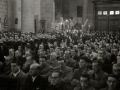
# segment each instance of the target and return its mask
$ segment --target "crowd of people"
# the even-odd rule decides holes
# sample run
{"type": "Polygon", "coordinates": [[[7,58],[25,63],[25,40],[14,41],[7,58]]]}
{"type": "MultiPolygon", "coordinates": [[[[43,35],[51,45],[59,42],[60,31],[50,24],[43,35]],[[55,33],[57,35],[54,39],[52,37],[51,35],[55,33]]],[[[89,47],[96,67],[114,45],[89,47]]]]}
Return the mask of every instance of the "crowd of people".
{"type": "Polygon", "coordinates": [[[8,87],[2,84],[6,82],[2,78],[7,76],[7,79],[11,79],[15,78],[17,83],[16,84],[16,90],[120,90],[120,37],[120,33],[119,31],[115,32],[111,31],[93,31],[89,32],[82,32],[72,33],[68,32],[64,33],[41,33],[37,34],[33,33],[22,33],[10,32],[0,33],[0,80],[3,80],[3,82],[0,81],[0,90],[9,90],[13,87],[12,83],[9,83],[9,89],[8,87]]]}

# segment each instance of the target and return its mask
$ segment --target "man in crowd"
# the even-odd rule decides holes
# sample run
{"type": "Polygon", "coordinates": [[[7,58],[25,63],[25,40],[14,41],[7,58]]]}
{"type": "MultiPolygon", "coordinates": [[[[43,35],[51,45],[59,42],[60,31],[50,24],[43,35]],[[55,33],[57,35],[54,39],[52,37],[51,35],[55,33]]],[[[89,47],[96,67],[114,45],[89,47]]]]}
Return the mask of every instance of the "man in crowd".
{"type": "Polygon", "coordinates": [[[57,58],[57,53],[56,52],[52,52],[50,55],[50,60],[47,61],[51,66],[56,67],[58,66],[58,62],[56,58],[57,58]]]}
{"type": "Polygon", "coordinates": [[[89,75],[85,74],[83,74],[82,76],[81,74],[80,81],[80,85],[77,86],[73,89],[76,90],[95,90],[90,84],[90,79],[89,75]]]}
{"type": "Polygon", "coordinates": [[[2,65],[1,70],[2,74],[6,75],[10,75],[9,74],[11,71],[11,66],[12,58],[9,56],[5,56],[4,59],[5,57],[5,61],[2,65]]]}
{"type": "Polygon", "coordinates": [[[60,70],[56,70],[54,71],[53,72],[51,76],[51,82],[47,89],[48,90],[73,90],[71,89],[65,85],[62,81],[63,76],[62,78],[62,72],[60,70]]]}
{"type": "Polygon", "coordinates": [[[68,50],[66,50],[64,54],[65,54],[65,57],[64,57],[66,61],[66,65],[70,67],[74,70],[77,66],[77,61],[76,61],[70,57],[70,51],[68,50]]]}
{"type": "Polygon", "coordinates": [[[20,68],[21,68],[21,64],[20,61],[14,61],[16,60],[12,61],[11,66],[11,71],[12,71],[9,75],[9,76],[17,78],[19,82],[18,85],[19,83],[18,87],[19,85],[18,90],[21,90],[22,89],[24,84],[27,77],[27,73],[26,75],[20,68]]]}
{"type": "Polygon", "coordinates": [[[107,79],[107,87],[100,90],[120,90],[120,88],[118,86],[118,77],[116,75],[112,74],[113,75],[109,75],[107,79]]]}
{"type": "Polygon", "coordinates": [[[82,74],[90,74],[88,73],[93,71],[88,68],[88,64],[89,62],[87,57],[84,56],[80,58],[79,65],[79,69],[75,69],[74,73],[73,74],[73,79],[71,83],[73,84],[71,85],[78,85],[79,84],[79,80],[82,74]]]}
{"type": "Polygon", "coordinates": [[[118,78],[119,84],[120,86],[120,65],[116,63],[117,64],[113,64],[112,70],[114,75],[115,74],[118,78]]]}
{"type": "Polygon", "coordinates": [[[28,76],[25,82],[23,90],[46,90],[47,86],[47,81],[42,78],[39,74],[40,69],[40,65],[37,63],[35,63],[31,65],[30,68],[29,74],[31,75],[28,75],[28,76]]]}
{"type": "MultiPolygon", "coordinates": [[[[71,85],[72,73],[73,73],[72,68],[71,68],[67,66],[66,67],[65,60],[62,58],[61,57],[58,61],[58,67],[55,68],[55,70],[61,70],[62,74],[62,78],[61,79],[62,83],[68,87],[69,88],[73,88],[71,85]]],[[[50,83],[52,79],[51,78],[50,76],[49,79],[50,83]]]]}
{"type": "Polygon", "coordinates": [[[97,90],[98,90],[102,88],[106,87],[107,84],[106,83],[107,78],[108,74],[102,70],[102,65],[101,61],[97,60],[94,60],[92,63],[92,70],[95,72],[91,75],[90,84],[97,90]]]}
{"type": "Polygon", "coordinates": [[[39,63],[41,68],[40,73],[41,76],[45,78],[48,78],[53,70],[54,68],[48,64],[45,56],[41,56],[43,57],[39,57],[39,63]]]}

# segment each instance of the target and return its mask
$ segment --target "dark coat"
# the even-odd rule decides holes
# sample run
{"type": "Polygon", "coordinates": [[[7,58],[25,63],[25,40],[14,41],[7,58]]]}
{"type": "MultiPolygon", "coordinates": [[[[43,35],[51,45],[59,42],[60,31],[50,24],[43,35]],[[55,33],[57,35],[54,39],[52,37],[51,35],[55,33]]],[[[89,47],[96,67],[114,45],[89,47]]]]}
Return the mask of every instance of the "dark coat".
{"type": "Polygon", "coordinates": [[[80,69],[75,69],[73,75],[73,79],[81,80],[80,79],[81,75],[84,74],[88,74],[89,70],[90,72],[91,70],[87,68],[83,71],[83,70],[79,68],[80,69]]]}
{"type": "MultiPolygon", "coordinates": [[[[27,77],[27,73],[26,75],[23,71],[20,71],[16,77],[19,81],[19,85],[20,84],[18,88],[19,88],[19,89],[20,90],[20,88],[24,88],[23,87],[23,86],[27,77]]],[[[9,76],[14,77],[12,71],[9,75],[9,76]]]]}
{"type": "Polygon", "coordinates": [[[67,66],[72,68],[73,70],[76,69],[77,65],[77,63],[74,59],[70,58],[71,59],[67,61],[66,64],[67,66]]]}
{"type": "Polygon", "coordinates": [[[38,75],[34,81],[33,83],[32,78],[33,77],[29,75],[26,80],[24,85],[24,89],[22,90],[46,90],[47,86],[47,81],[45,79],[38,75]]]}
{"type": "Polygon", "coordinates": [[[95,90],[93,87],[89,86],[84,89],[81,88],[81,86],[77,86],[73,89],[76,90],[95,90]]]}
{"type": "Polygon", "coordinates": [[[70,89],[65,85],[62,83],[61,84],[57,86],[49,85],[48,86],[47,90],[73,90],[71,89],[70,89]]]}
{"type": "MultiPolygon", "coordinates": [[[[106,88],[99,89],[102,90],[109,90],[107,86],[106,88]]],[[[113,90],[120,90],[120,88],[116,88],[113,90]]]]}
{"type": "Polygon", "coordinates": [[[109,75],[105,72],[101,70],[98,75],[99,75],[97,79],[95,78],[95,74],[92,75],[90,82],[91,86],[92,86],[97,90],[102,89],[100,88],[105,88],[107,85],[106,81],[108,76],[109,75]]]}

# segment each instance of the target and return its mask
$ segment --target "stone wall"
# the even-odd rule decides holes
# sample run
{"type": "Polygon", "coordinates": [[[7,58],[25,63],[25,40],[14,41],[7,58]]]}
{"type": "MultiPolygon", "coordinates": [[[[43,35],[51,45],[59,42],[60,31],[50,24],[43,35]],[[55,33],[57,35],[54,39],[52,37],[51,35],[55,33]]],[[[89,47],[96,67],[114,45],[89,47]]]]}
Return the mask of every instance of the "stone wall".
{"type": "Polygon", "coordinates": [[[70,0],[70,4],[69,11],[70,12],[69,15],[71,17],[73,17],[73,22],[74,24],[78,22],[77,21],[80,23],[82,23],[82,17],[77,17],[77,6],[82,6],[82,0],[70,0]]]}
{"type": "Polygon", "coordinates": [[[41,10],[41,16],[40,14],[41,18],[39,19],[43,20],[46,20],[45,25],[46,32],[50,32],[51,30],[51,26],[53,22],[54,24],[55,10],[55,5],[54,0],[41,0],[41,5],[40,3],[41,8],[40,12],[41,10]]]}
{"type": "Polygon", "coordinates": [[[40,10],[40,4],[41,0],[35,0],[34,3],[34,8],[35,12],[34,13],[34,17],[36,24],[35,26],[36,32],[39,32],[40,28],[40,16],[41,10],[40,12],[41,8],[40,10]]]}
{"type": "MultiPolygon", "coordinates": [[[[36,31],[39,31],[41,27],[40,24],[41,26],[40,20],[46,20],[46,24],[45,25],[46,31],[51,31],[51,24],[55,22],[58,23],[59,23],[61,19],[59,19],[63,16],[73,17],[73,22],[75,25],[77,21],[82,24],[83,23],[82,20],[84,18],[80,17],[77,17],[77,6],[82,6],[83,4],[83,0],[69,0],[65,3],[65,0],[38,0],[34,0],[34,18],[36,21],[36,27],[35,25],[36,31]],[[58,5],[57,10],[58,10],[57,12],[56,21],[55,18],[55,2],[57,1],[57,7],[58,5]],[[68,3],[69,5],[66,4],[68,3]],[[69,1],[69,3],[67,2],[69,1]]],[[[15,1],[17,0],[0,0],[0,12],[1,22],[2,28],[0,30],[11,30],[18,28],[18,30],[21,30],[21,6],[18,1],[18,5],[16,10],[15,8],[15,1]],[[4,27],[4,21],[5,17],[8,17],[8,28],[6,29],[4,27]],[[18,17],[18,24],[16,25],[15,23],[16,13],[14,12],[18,11],[17,15],[18,17]]],[[[88,9],[89,7],[88,14],[88,18],[89,20],[88,25],[91,25],[91,27],[94,27],[93,24],[94,19],[93,14],[93,7],[92,0],[88,0],[88,9]]]]}
{"type": "Polygon", "coordinates": [[[1,20],[0,27],[0,31],[7,30],[7,24],[8,26],[7,22],[6,22],[6,26],[4,28],[4,21],[9,21],[8,20],[8,0],[0,0],[0,16],[1,20]]]}

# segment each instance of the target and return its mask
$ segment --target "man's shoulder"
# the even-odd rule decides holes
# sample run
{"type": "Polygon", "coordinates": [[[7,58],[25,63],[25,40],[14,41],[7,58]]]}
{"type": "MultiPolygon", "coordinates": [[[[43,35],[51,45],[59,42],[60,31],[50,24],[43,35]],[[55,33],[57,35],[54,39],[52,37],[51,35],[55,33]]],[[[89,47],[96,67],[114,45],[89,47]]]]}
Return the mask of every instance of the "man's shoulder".
{"type": "Polygon", "coordinates": [[[76,90],[80,90],[80,86],[77,86],[73,89],[76,90]]]}
{"type": "Polygon", "coordinates": [[[27,74],[25,73],[21,70],[20,69],[20,73],[18,75],[27,77],[27,74]]]}
{"type": "Polygon", "coordinates": [[[71,72],[72,68],[68,66],[67,65],[65,69],[68,70],[70,70],[71,72]]]}
{"type": "Polygon", "coordinates": [[[75,62],[77,61],[71,58],[71,62],[77,63],[75,62]]]}
{"type": "Polygon", "coordinates": [[[103,71],[102,72],[101,74],[104,76],[108,76],[109,74],[103,71]]]}
{"type": "Polygon", "coordinates": [[[103,71],[100,72],[100,77],[102,78],[106,78],[109,74],[103,71]]]}
{"type": "Polygon", "coordinates": [[[66,72],[72,72],[72,68],[68,66],[66,66],[64,70],[64,72],[68,73],[66,72]]]}

